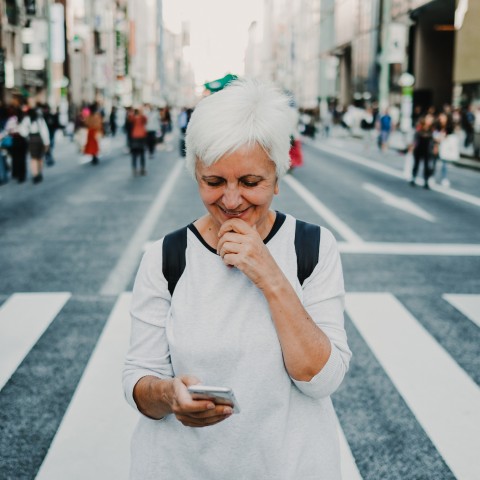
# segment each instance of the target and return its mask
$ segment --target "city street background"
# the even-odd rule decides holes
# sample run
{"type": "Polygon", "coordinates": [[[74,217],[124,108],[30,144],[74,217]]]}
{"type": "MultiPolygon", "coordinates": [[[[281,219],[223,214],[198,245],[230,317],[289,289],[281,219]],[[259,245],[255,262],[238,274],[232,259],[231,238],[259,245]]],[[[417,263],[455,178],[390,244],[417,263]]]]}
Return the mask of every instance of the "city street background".
{"type": "MultiPolygon", "coordinates": [[[[342,464],[345,479],[474,479],[478,477],[479,374],[480,250],[478,170],[452,166],[450,190],[435,185],[431,191],[409,185],[403,175],[404,156],[393,150],[382,154],[373,143],[367,152],[364,141],[342,136],[336,129],[330,138],[304,139],[305,164],[281,181],[280,195],[274,199],[274,208],[331,229],[339,242],[347,290],[346,327],[354,356],[344,384],[333,397],[342,438],[342,464]]],[[[129,333],[129,299],[135,272],[146,244],[195,219],[204,212],[193,181],[184,170],[175,132],[147,164],[148,176],[133,177],[123,135],[110,139],[97,167],[83,161],[74,143],[58,136],[57,165],[45,170],[45,181],[38,186],[9,184],[0,187],[0,263],[3,269],[0,278],[0,432],[0,479],[127,479],[129,459],[129,440],[137,415],[125,402],[121,387],[121,370],[129,333]]]]}
{"type": "Polygon", "coordinates": [[[173,230],[189,223],[204,214],[195,183],[186,172],[179,146],[190,114],[198,102],[239,76],[270,82],[291,96],[292,136],[302,143],[304,161],[283,178],[273,208],[330,229],[338,240],[347,291],[345,309],[346,328],[353,359],[344,382],[332,398],[337,413],[343,480],[480,480],[480,60],[480,0],[6,0],[0,3],[0,480],[127,480],[130,438],[138,416],[122,397],[121,374],[130,334],[129,306],[136,271],[146,246],[173,230]],[[126,134],[135,108],[148,115],[149,137],[157,142],[153,158],[146,157],[146,169],[133,167],[126,134]],[[43,145],[54,139],[53,158],[33,160],[27,149],[36,132],[30,128],[45,121],[43,145]],[[411,162],[423,144],[426,170],[433,175],[425,182],[421,167],[414,179],[411,162]],[[448,138],[458,148],[447,160],[442,149],[448,138]]]}

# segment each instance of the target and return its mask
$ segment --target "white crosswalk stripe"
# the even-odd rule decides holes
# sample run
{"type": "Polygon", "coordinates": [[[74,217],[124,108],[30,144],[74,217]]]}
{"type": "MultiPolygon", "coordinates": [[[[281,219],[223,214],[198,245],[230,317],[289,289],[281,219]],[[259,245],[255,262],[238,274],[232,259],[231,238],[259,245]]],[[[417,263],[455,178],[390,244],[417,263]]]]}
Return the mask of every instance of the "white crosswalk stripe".
{"type": "Polygon", "coordinates": [[[129,317],[130,293],[123,293],[119,297],[87,366],[46,458],[36,478],[40,480],[58,480],[113,479],[120,480],[128,478],[130,438],[138,415],[124,400],[121,388],[121,375],[124,359],[128,346],[130,327],[129,317]]]}
{"type": "Polygon", "coordinates": [[[470,294],[444,294],[442,297],[473,322],[480,327],[480,295],[470,294]]]}
{"type": "MultiPolygon", "coordinates": [[[[480,389],[466,373],[394,296],[388,293],[348,293],[346,301],[346,312],[387,375],[450,469],[459,480],[480,479],[480,466],[476,460],[479,444],[480,406],[480,389]]],[[[87,478],[128,479],[130,439],[138,414],[127,405],[121,390],[121,372],[126,351],[128,347],[130,324],[129,317],[130,291],[119,295],[51,445],[35,480],[78,480],[87,478]]],[[[2,387],[70,297],[70,293],[14,294],[0,307],[0,379],[2,387]]],[[[358,468],[354,457],[340,422],[337,420],[339,436],[343,479],[361,480],[362,476],[358,468]]],[[[442,297],[478,325],[479,295],[446,294],[442,297]]]]}
{"type": "Polygon", "coordinates": [[[56,293],[17,293],[11,296],[0,308],[0,391],[28,353],[71,296],[69,292],[58,292],[56,293]]]}
{"type": "Polygon", "coordinates": [[[347,295],[346,308],[350,317],[406,402],[454,474],[462,480],[475,480],[480,478],[480,463],[478,463],[480,414],[480,389],[404,307],[394,296],[388,293],[354,294],[347,295]]]}

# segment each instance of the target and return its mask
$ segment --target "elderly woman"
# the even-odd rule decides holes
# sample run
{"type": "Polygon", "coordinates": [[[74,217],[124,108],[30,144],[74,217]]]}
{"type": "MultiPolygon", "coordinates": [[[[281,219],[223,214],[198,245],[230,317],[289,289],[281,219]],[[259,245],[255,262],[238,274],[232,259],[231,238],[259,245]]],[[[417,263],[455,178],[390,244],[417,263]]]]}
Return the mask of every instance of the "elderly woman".
{"type": "Polygon", "coordinates": [[[322,228],[318,263],[303,284],[298,280],[294,217],[269,209],[273,198],[279,191],[279,180],[288,170],[291,127],[288,99],[273,87],[249,81],[236,81],[225,89],[202,100],[193,113],[188,127],[186,141],[188,169],[197,181],[199,194],[208,213],[188,225],[184,269],[172,294],[162,268],[163,239],[153,244],[145,254],[140,266],[133,291],[131,344],[124,368],[124,388],[128,402],[142,414],[132,440],[131,479],[313,479],[341,479],[335,416],[330,396],[342,382],[351,356],[345,333],[343,315],[344,290],[341,264],[334,238],[327,229],[322,228]],[[187,387],[198,383],[232,387],[242,410],[234,415],[231,406],[193,398],[187,387]]]}

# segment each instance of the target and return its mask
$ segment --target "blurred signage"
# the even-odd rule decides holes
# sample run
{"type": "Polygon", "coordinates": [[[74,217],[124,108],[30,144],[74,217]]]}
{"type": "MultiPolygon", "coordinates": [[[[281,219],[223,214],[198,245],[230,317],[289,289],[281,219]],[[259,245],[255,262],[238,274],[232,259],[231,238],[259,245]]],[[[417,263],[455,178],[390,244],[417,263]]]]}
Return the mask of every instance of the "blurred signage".
{"type": "Polygon", "coordinates": [[[5,63],[5,87],[8,88],[13,88],[15,85],[15,72],[13,62],[9,60],[8,59],[5,63]]]}
{"type": "Polygon", "coordinates": [[[22,74],[22,84],[32,86],[39,87],[43,87],[45,84],[45,71],[26,71],[24,70],[22,74]]]}
{"type": "Polygon", "coordinates": [[[107,58],[105,54],[98,54],[94,56],[94,83],[97,88],[106,88],[108,75],[107,74],[107,58]]]}
{"type": "Polygon", "coordinates": [[[45,66],[45,59],[42,55],[38,54],[24,54],[22,57],[22,68],[25,70],[43,70],[45,66]]]}
{"type": "Polygon", "coordinates": [[[64,5],[57,3],[50,6],[51,37],[51,59],[53,63],[63,63],[65,60],[65,40],[64,17],[64,5]]]}
{"type": "Polygon", "coordinates": [[[406,26],[401,23],[391,23],[389,26],[389,40],[387,50],[387,63],[403,63],[406,57],[406,26]]]}
{"type": "Polygon", "coordinates": [[[36,0],[24,0],[25,10],[27,15],[36,15],[36,0]]]}
{"type": "Polygon", "coordinates": [[[26,27],[21,30],[21,40],[23,44],[29,44],[33,43],[34,39],[34,32],[33,28],[27,27],[26,27]]]}

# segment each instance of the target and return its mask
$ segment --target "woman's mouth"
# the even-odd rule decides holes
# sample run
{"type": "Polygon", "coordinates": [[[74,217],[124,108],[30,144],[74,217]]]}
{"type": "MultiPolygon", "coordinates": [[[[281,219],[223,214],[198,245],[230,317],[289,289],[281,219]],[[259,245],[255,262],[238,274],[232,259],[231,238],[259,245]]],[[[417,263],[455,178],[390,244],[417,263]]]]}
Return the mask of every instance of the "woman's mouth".
{"type": "Polygon", "coordinates": [[[249,209],[237,210],[229,210],[219,206],[220,210],[227,216],[232,217],[240,217],[249,209]]]}

